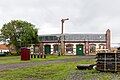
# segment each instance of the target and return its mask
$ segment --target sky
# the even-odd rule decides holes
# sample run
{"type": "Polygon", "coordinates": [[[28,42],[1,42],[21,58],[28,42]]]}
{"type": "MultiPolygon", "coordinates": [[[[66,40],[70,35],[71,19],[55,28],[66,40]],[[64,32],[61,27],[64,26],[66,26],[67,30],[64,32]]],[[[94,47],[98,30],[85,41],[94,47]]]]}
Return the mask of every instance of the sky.
{"type": "Polygon", "coordinates": [[[61,19],[64,19],[69,18],[69,20],[65,21],[64,24],[64,33],[78,34],[89,34],[93,33],[92,34],[96,33],[105,34],[107,29],[110,29],[111,31],[111,43],[120,43],[120,0],[0,0],[0,28],[2,28],[3,24],[10,22],[12,20],[21,20],[30,22],[35,25],[36,29],[37,27],[39,31],[38,35],[49,34],[60,34],[61,32],[61,19]]]}

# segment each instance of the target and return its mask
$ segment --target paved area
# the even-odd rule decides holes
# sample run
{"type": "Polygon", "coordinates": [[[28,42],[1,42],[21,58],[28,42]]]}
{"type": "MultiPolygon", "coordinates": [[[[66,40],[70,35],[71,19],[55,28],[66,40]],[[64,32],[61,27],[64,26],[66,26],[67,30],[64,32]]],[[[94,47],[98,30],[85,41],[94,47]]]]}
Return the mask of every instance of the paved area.
{"type": "Polygon", "coordinates": [[[0,64],[0,71],[7,70],[11,69],[22,68],[30,66],[34,66],[38,65],[49,64],[61,63],[66,62],[72,62],[76,61],[83,60],[95,59],[95,56],[82,56],[78,58],[76,58],[64,59],[58,60],[48,61],[34,62],[27,62],[23,63],[11,64],[0,64]]]}

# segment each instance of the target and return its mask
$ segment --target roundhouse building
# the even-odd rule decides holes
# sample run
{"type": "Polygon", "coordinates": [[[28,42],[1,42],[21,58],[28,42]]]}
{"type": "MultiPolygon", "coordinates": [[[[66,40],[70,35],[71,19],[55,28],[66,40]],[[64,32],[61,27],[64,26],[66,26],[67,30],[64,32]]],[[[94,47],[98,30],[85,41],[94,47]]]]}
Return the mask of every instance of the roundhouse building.
{"type": "MultiPolygon", "coordinates": [[[[65,55],[94,55],[96,54],[96,50],[99,49],[106,49],[110,50],[110,30],[108,29],[105,34],[64,34],[64,47],[65,55]]],[[[50,35],[40,35],[40,43],[39,45],[35,45],[33,46],[34,50],[33,49],[34,53],[35,53],[39,52],[47,54],[59,54],[57,53],[61,51],[61,34],[52,34],[50,35]]]]}

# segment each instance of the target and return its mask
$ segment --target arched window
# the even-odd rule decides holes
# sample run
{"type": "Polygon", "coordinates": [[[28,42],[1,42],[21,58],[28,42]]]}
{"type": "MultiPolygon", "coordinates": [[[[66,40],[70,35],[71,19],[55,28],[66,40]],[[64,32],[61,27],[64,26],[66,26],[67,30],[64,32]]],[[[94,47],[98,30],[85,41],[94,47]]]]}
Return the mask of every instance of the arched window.
{"type": "Polygon", "coordinates": [[[95,44],[91,44],[90,47],[90,53],[95,53],[96,51],[96,45],[95,44]]]}
{"type": "Polygon", "coordinates": [[[60,51],[60,46],[58,44],[54,44],[56,45],[53,45],[53,52],[56,53],[60,51]]]}
{"type": "Polygon", "coordinates": [[[73,53],[73,45],[71,44],[67,44],[66,47],[66,53],[73,53]]]}
{"type": "Polygon", "coordinates": [[[99,44],[99,49],[105,49],[106,48],[105,44],[99,44]]]}
{"type": "Polygon", "coordinates": [[[39,53],[40,49],[38,45],[34,45],[34,53],[39,53]]]}

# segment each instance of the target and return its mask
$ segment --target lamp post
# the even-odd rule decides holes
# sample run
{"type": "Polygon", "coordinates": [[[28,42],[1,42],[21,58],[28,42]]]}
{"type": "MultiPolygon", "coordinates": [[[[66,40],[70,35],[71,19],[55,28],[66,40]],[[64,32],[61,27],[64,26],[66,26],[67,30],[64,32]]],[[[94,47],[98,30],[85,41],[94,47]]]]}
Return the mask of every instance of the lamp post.
{"type": "Polygon", "coordinates": [[[69,18],[65,18],[67,19],[62,19],[61,21],[62,25],[61,32],[61,54],[62,56],[65,52],[64,39],[63,29],[63,25],[66,20],[69,20],[69,18]]]}

